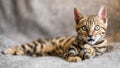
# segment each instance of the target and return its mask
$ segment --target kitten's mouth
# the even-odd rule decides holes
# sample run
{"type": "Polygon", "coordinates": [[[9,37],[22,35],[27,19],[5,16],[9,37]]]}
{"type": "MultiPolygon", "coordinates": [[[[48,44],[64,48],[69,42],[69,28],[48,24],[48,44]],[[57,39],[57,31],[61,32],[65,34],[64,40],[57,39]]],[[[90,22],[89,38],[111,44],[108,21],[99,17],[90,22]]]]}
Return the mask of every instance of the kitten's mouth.
{"type": "Polygon", "coordinates": [[[95,44],[95,39],[91,39],[91,38],[87,40],[88,44],[92,44],[91,45],[95,44]]]}
{"type": "Polygon", "coordinates": [[[94,39],[90,39],[86,40],[89,42],[96,41],[94,39]]]}

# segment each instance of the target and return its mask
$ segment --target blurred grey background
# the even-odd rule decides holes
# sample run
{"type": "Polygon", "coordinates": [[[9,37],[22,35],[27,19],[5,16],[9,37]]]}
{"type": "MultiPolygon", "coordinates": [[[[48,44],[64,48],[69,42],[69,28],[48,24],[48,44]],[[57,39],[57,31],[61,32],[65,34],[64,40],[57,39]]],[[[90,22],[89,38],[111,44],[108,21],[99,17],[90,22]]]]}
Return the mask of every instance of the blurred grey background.
{"type": "Polygon", "coordinates": [[[108,33],[107,38],[108,36],[109,41],[118,42],[120,42],[120,4],[120,0],[0,0],[0,35],[3,36],[8,37],[16,41],[23,42],[34,40],[40,38],[50,38],[60,36],[67,36],[76,35],[75,29],[74,25],[75,26],[73,13],[73,9],[74,7],[78,7],[81,12],[88,15],[93,14],[97,14],[98,10],[99,10],[100,6],[104,5],[107,7],[108,13],[109,23],[108,21],[109,26],[108,29],[108,33]]]}

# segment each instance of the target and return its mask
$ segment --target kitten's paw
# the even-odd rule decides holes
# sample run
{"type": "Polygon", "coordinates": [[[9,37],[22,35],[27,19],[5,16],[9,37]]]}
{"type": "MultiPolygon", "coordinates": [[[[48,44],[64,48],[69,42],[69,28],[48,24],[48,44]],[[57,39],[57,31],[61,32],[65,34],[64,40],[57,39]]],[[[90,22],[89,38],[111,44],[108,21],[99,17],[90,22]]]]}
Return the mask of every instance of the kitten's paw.
{"type": "Polygon", "coordinates": [[[86,58],[94,58],[96,54],[95,49],[93,48],[89,45],[85,45],[84,53],[86,58]]]}
{"type": "Polygon", "coordinates": [[[2,54],[7,55],[14,55],[15,53],[15,51],[11,49],[7,49],[3,51],[1,51],[2,54]]]}
{"type": "Polygon", "coordinates": [[[9,48],[1,52],[2,54],[7,55],[24,55],[23,49],[22,51],[20,48],[9,48]]]}
{"type": "Polygon", "coordinates": [[[67,61],[70,62],[75,62],[82,61],[82,59],[80,57],[76,56],[70,56],[72,57],[68,57],[67,61]]]}

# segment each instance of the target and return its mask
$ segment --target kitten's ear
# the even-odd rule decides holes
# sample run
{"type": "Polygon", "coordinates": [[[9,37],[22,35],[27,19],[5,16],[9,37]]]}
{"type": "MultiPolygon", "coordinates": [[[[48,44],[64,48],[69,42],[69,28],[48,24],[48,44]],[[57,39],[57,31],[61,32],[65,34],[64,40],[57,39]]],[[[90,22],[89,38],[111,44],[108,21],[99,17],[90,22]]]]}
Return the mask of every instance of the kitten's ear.
{"type": "Polygon", "coordinates": [[[100,11],[99,9],[98,15],[101,21],[102,20],[105,24],[107,21],[107,11],[105,6],[101,6],[100,11]]]}
{"type": "Polygon", "coordinates": [[[83,16],[78,9],[79,8],[74,8],[74,11],[75,21],[77,25],[79,23],[79,19],[80,21],[83,17],[83,16]]]}

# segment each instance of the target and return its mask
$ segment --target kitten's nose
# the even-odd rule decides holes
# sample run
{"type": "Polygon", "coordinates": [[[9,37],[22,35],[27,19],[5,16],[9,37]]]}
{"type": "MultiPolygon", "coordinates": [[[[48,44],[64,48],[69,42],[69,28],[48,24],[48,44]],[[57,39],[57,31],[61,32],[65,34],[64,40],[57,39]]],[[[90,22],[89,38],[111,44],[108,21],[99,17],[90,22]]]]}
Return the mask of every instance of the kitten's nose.
{"type": "Polygon", "coordinates": [[[92,35],[88,35],[89,38],[92,38],[94,36],[92,35]]]}

